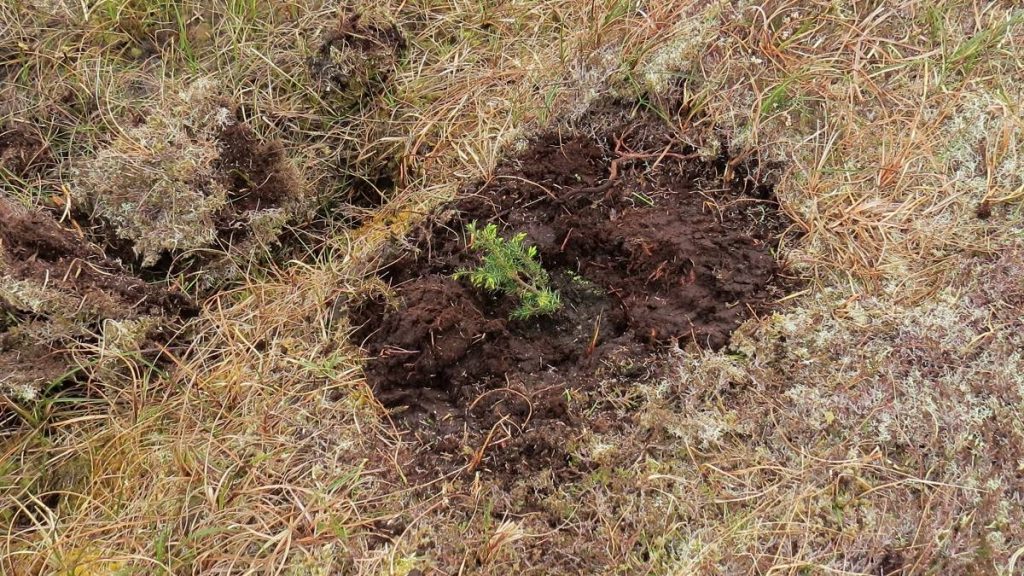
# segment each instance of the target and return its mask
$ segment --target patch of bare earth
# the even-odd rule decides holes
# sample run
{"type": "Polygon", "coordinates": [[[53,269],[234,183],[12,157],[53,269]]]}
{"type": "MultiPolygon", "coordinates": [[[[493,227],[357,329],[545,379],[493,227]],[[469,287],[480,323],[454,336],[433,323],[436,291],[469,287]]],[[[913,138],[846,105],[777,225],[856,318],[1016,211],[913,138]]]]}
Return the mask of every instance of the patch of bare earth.
{"type": "Polygon", "coordinates": [[[53,164],[53,159],[48,146],[42,137],[30,131],[26,125],[12,124],[6,126],[0,125],[0,169],[20,179],[28,178],[53,164]]]}
{"type": "MultiPolygon", "coordinates": [[[[90,371],[99,344],[114,325],[129,333],[151,363],[186,320],[199,312],[196,300],[221,288],[233,277],[225,263],[238,254],[274,243],[283,227],[293,218],[303,197],[303,187],[280,142],[260,139],[236,114],[233,106],[209,94],[202,85],[183,98],[193,106],[187,111],[177,108],[134,127],[129,138],[114,141],[94,158],[80,159],[74,193],[68,198],[54,194],[59,202],[55,209],[28,209],[12,198],[0,197],[0,237],[2,241],[3,275],[0,279],[0,303],[6,317],[0,321],[0,350],[4,363],[3,386],[32,396],[35,390],[81,370],[90,371]],[[197,278],[185,295],[180,277],[197,278]],[[179,275],[176,286],[166,279],[179,275]]],[[[21,128],[0,135],[0,159],[4,168],[23,180],[50,160],[46,144],[21,128]]]]}
{"type": "Polygon", "coordinates": [[[365,371],[377,397],[421,443],[414,469],[445,473],[458,469],[511,484],[524,474],[541,472],[578,477],[589,469],[572,464],[567,438],[578,435],[581,423],[598,421],[606,429],[626,425],[605,397],[609,387],[627,389],[637,377],[648,378],[665,368],[658,358],[666,349],[689,346],[721,348],[744,319],[770,309],[786,285],[772,252],[786,228],[768,185],[757,173],[729,174],[734,164],[724,141],[718,158],[704,159],[682,140],[673,123],[623,103],[604,102],[587,114],[572,131],[549,132],[529,141],[525,150],[500,164],[490,180],[467,189],[465,197],[443,208],[419,228],[381,273],[394,292],[362,304],[354,312],[355,338],[369,353],[365,371]],[[478,258],[468,248],[464,228],[470,222],[497,224],[506,237],[521,231],[536,250],[564,304],[550,317],[510,320],[515,299],[486,293],[452,277],[456,271],[474,267],[478,258]]]}

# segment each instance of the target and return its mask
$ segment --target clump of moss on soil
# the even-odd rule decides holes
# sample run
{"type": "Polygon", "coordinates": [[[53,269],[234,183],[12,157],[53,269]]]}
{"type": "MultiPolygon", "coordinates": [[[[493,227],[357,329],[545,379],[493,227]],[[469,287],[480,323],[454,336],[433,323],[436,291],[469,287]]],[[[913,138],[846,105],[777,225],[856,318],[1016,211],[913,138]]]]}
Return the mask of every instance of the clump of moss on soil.
{"type": "Polygon", "coordinates": [[[167,342],[179,320],[195,314],[195,304],[179,291],[147,283],[129,273],[119,262],[104,255],[101,249],[73,230],[62,226],[47,213],[23,207],[10,200],[0,197],[0,326],[0,388],[21,397],[33,397],[41,387],[57,382],[86,365],[98,366],[94,352],[109,337],[116,346],[109,351],[108,359],[137,352],[148,343],[167,342]]]}
{"type": "Polygon", "coordinates": [[[406,48],[406,40],[399,26],[392,18],[380,11],[353,12],[346,10],[339,10],[336,24],[324,33],[319,47],[309,61],[309,66],[319,92],[332,101],[337,101],[346,106],[358,104],[368,95],[379,91],[394,71],[406,48]]]}
{"type": "Polygon", "coordinates": [[[287,160],[279,143],[261,143],[251,129],[240,121],[235,108],[210,80],[199,80],[177,95],[168,96],[159,111],[153,110],[141,125],[127,129],[122,135],[75,168],[74,201],[92,217],[103,222],[119,241],[127,241],[143,268],[152,266],[162,257],[212,248],[219,240],[236,238],[239,227],[256,233],[259,240],[271,241],[287,219],[289,209],[302,200],[303,188],[297,171],[287,160]]]}

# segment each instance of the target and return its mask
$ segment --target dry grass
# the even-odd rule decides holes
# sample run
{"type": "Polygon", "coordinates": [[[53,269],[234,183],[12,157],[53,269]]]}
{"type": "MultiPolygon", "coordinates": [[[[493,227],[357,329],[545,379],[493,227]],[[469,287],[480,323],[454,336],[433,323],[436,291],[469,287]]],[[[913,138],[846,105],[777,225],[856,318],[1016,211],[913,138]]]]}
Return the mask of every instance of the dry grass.
{"type": "Polygon", "coordinates": [[[278,140],[328,213],[353,180],[395,171],[396,191],[358,230],[327,226],[303,262],[248,265],[238,288],[212,296],[190,328],[195,337],[165,370],[117,348],[116,335],[98,339],[94,353],[113,359],[80,387],[27,404],[9,398],[3,418],[0,567],[6,574],[324,574],[505,573],[808,574],[1019,574],[1023,568],[1024,344],[1021,103],[1024,99],[1024,16],[1009,3],[939,2],[865,3],[812,0],[720,3],[550,0],[501,4],[448,0],[366,3],[367,18],[398,24],[408,45],[381,79],[367,75],[369,98],[329,92],[307,64],[338,17],[335,5],[311,0],[284,3],[117,0],[95,4],[52,1],[0,7],[0,125],[30,125],[48,144],[55,166],[26,180],[0,169],[0,189],[25,204],[53,209],[73,169],[132,135],[133,118],[198,80],[218,82],[261,136],[278,140]],[[541,473],[502,487],[483,474],[413,485],[403,469],[412,446],[398,436],[360,378],[358,354],[346,341],[345,303],[361,294],[383,246],[468,180],[487,176],[501,154],[529,132],[578,115],[594,97],[611,90],[631,97],[666,88],[682,79],[693,112],[693,138],[725,130],[739,156],[750,151],[787,162],[777,188],[783,207],[804,234],[779,255],[810,282],[781,314],[748,323],[723,352],[678,351],[675,375],[610,393],[635,424],[612,435],[581,429],[570,445],[595,471],[566,484],[541,473]]]}

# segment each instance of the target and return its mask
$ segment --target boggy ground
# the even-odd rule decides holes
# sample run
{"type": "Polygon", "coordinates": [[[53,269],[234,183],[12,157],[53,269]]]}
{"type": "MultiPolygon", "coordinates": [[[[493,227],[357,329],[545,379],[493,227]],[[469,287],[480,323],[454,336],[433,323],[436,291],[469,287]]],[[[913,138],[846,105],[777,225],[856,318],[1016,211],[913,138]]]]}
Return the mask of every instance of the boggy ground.
{"type": "MultiPolygon", "coordinates": [[[[7,465],[0,493],[3,574],[611,574],[1018,574],[1022,564],[1024,421],[1021,416],[1024,333],[1024,200],[1020,101],[1024,102],[1024,23],[1014,2],[694,2],[548,1],[529,2],[345,2],[343,8],[383,13],[396,21],[408,43],[374,101],[350,105],[310,63],[335,29],[339,2],[0,2],[0,127],[18,131],[19,144],[0,143],[0,187],[20,204],[46,207],[78,238],[74,225],[46,199],[81,190],[69,170],[148,118],[176,116],[172,96],[212,77],[262,138],[277,139],[330,215],[342,214],[307,239],[323,253],[294,262],[244,258],[245,283],[205,301],[178,369],[163,376],[142,370],[103,382],[105,398],[42,397],[0,427],[7,465]],[[658,377],[600,381],[606,399],[590,417],[591,387],[565,399],[573,428],[561,427],[577,478],[526,469],[512,485],[488,471],[511,445],[499,427],[477,473],[425,483],[407,453],[425,450],[408,432],[400,441],[367,392],[360,359],[340,340],[352,331],[341,319],[386,243],[468,180],[493,179],[495,158],[520,138],[574,117],[594,96],[660,94],[680,78],[700,118],[687,140],[712,157],[723,134],[731,161],[756,148],[760,159],[786,159],[773,194],[804,235],[779,247],[780,258],[808,283],[781,311],[744,322],[718,352],[685,343],[658,377]],[[375,183],[356,224],[349,224],[350,179],[375,183]],[[391,185],[372,169],[379,161],[395,167],[391,185]]],[[[430,439],[431,429],[403,419],[400,427],[430,439]]],[[[93,352],[115,358],[120,349],[101,340],[93,352]]],[[[668,159],[631,162],[639,173],[668,159]]],[[[355,42],[333,42],[332,61],[355,42]]]]}
{"type": "Polygon", "coordinates": [[[650,359],[668,347],[694,345],[716,349],[726,344],[732,331],[780,294],[780,271],[772,252],[787,227],[772,198],[771,185],[747,174],[733,174],[727,145],[710,161],[682,142],[676,129],[650,112],[632,113],[624,104],[597,105],[572,133],[550,132],[535,139],[518,155],[500,165],[491,180],[478,184],[414,233],[410,245],[380,273],[395,288],[392,296],[372,299],[355,310],[356,336],[370,356],[365,371],[378,399],[426,444],[425,454],[474,469],[481,465],[512,474],[527,468],[566,467],[566,438],[580,418],[590,418],[599,429],[617,425],[600,414],[607,401],[587,396],[603,385],[624,385],[657,364],[650,359]],[[524,231],[561,295],[564,307],[553,316],[529,320],[509,320],[514,298],[484,293],[452,277],[457,270],[473,267],[478,257],[467,250],[464,229],[468,222],[496,222],[505,236],[524,231]]]}

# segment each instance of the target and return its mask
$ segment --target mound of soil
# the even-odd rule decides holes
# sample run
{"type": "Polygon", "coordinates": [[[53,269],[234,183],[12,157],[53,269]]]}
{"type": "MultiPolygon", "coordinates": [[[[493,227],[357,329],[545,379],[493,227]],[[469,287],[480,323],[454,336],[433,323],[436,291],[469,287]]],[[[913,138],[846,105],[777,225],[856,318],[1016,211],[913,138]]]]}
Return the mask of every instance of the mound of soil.
{"type": "Polygon", "coordinates": [[[378,91],[389,78],[398,60],[406,48],[406,39],[396,23],[375,21],[366,18],[361,14],[340,10],[337,23],[324,34],[318,50],[309,60],[309,67],[320,88],[320,92],[326,96],[339,96],[353,103],[378,91]]]}
{"type": "Polygon", "coordinates": [[[96,247],[84,242],[71,231],[62,227],[49,215],[20,208],[7,199],[0,198],[0,251],[7,274],[15,280],[46,281],[48,286],[76,293],[103,293],[113,306],[102,308],[110,318],[123,318],[140,313],[156,314],[169,312],[177,316],[196,312],[195,304],[182,294],[148,284],[126,273],[118,262],[106,258],[96,247]]]}
{"type": "Polygon", "coordinates": [[[0,196],[0,271],[3,275],[0,291],[0,376],[0,383],[7,385],[38,385],[58,378],[69,371],[71,364],[66,352],[73,342],[93,341],[105,320],[127,320],[147,316],[160,317],[167,320],[154,328],[145,336],[156,344],[165,343],[176,328],[175,321],[193,316],[198,311],[195,303],[179,292],[147,283],[128,272],[119,261],[106,257],[100,249],[75,232],[62,226],[48,214],[26,209],[0,196]],[[25,295],[16,294],[17,287],[24,287],[25,295]]]}
{"type": "MultiPolygon", "coordinates": [[[[303,183],[298,171],[291,163],[282,142],[276,139],[262,140],[249,125],[235,112],[236,121],[224,127],[217,135],[219,157],[212,167],[227,190],[228,204],[216,217],[216,231],[220,252],[227,253],[233,249],[244,248],[255,236],[256,244],[265,245],[274,241],[285,245],[282,229],[269,230],[271,237],[266,237],[268,227],[259,219],[269,211],[276,210],[286,212],[286,222],[295,223],[305,201],[303,183]]],[[[197,273],[209,273],[208,267],[211,258],[193,257],[189,263],[189,269],[197,273]]],[[[210,256],[214,258],[218,255],[214,251],[210,256]]]]}
{"type": "Polygon", "coordinates": [[[227,183],[232,212],[236,213],[277,207],[290,198],[298,196],[300,187],[295,171],[288,163],[282,143],[276,139],[263,143],[248,125],[237,122],[225,127],[218,136],[221,152],[216,169],[221,172],[227,183]]]}
{"type": "Polygon", "coordinates": [[[778,266],[772,252],[787,225],[771,196],[771,186],[748,173],[758,165],[750,160],[745,169],[725,153],[709,162],[681,142],[670,126],[653,115],[630,116],[626,108],[607,106],[593,110],[574,133],[549,133],[531,142],[524,152],[500,165],[491,181],[477,185],[408,239],[414,249],[405,251],[380,273],[395,286],[392,300],[374,299],[353,309],[357,337],[369,356],[364,371],[378,398],[401,423],[426,441],[431,451],[459,462],[458,453],[473,453],[469,463],[477,465],[486,446],[488,467],[519,471],[540,465],[564,468],[568,432],[579,418],[566,398],[582,398],[602,384],[630,381],[663,348],[692,343],[714,349],[726,344],[732,331],[754,312],[768,306],[779,295],[778,266]],[[514,298],[484,293],[452,278],[453,272],[478,265],[478,256],[466,250],[465,224],[495,222],[506,237],[524,231],[560,293],[564,307],[553,316],[527,321],[509,320],[514,298]],[[725,181],[724,175],[739,168],[738,178],[725,181]]]}
{"type": "MultiPolygon", "coordinates": [[[[148,166],[144,176],[116,183],[73,205],[72,215],[93,241],[102,246],[105,254],[122,262],[135,274],[145,279],[157,281],[178,274],[203,275],[202,290],[204,296],[220,285],[216,280],[223,272],[224,255],[231,253],[243,254],[255,244],[262,248],[280,240],[284,223],[292,224],[305,208],[304,186],[300,174],[290,161],[280,140],[261,138],[241,117],[232,103],[225,101],[222,108],[231,112],[233,119],[210,136],[217,155],[208,166],[197,172],[188,184],[207,196],[213,188],[226,191],[226,204],[209,214],[187,201],[179,202],[172,212],[178,221],[186,224],[209,217],[209,230],[187,228],[191,233],[204,237],[210,232],[211,241],[197,250],[192,244],[171,248],[154,241],[145,234],[136,238],[132,228],[117,224],[118,214],[98,213],[94,206],[96,199],[106,197],[109,205],[110,189],[119,193],[129,189],[128,201],[139,202],[158,181],[149,179],[149,174],[169,169],[163,165],[148,166]],[[147,254],[145,247],[156,245],[155,254],[147,254]]],[[[161,215],[164,205],[142,207],[143,212],[161,215]]],[[[135,162],[140,165],[152,160],[144,158],[135,162]]],[[[197,194],[192,197],[195,203],[201,197],[197,194]]],[[[137,164],[130,169],[139,172],[137,164]]]]}
{"type": "MultiPolygon", "coordinates": [[[[139,247],[141,239],[118,228],[117,219],[95,208],[93,197],[73,198],[70,206],[58,202],[51,210],[28,210],[12,199],[0,194],[0,386],[33,388],[60,379],[76,367],[72,350],[89,363],[94,354],[81,351],[89,348],[110,325],[107,321],[145,320],[144,359],[154,362],[185,320],[197,313],[196,303],[178,291],[166,288],[167,278],[181,275],[200,298],[215,291],[233,278],[228,254],[239,254],[271,244],[282,236],[282,230],[303,208],[303,183],[279,141],[261,139],[228,101],[222,105],[235,118],[213,133],[198,137],[204,144],[216,146],[216,157],[187,183],[198,191],[194,199],[214,189],[226,195],[227,202],[209,217],[212,240],[200,250],[162,249],[151,262],[139,247]],[[66,214],[63,224],[55,218],[66,214]]],[[[117,160],[85,174],[76,189],[81,191],[101,182],[107,191],[137,193],[136,201],[150,193],[168,164],[140,153],[140,157],[114,156],[117,160]]],[[[5,173],[21,179],[31,178],[54,164],[47,143],[22,126],[0,129],[0,181],[5,173]]],[[[183,223],[195,218],[200,209],[185,201],[176,205],[183,223]]],[[[138,212],[158,209],[141,202],[138,212]]]]}
{"type": "MultiPolygon", "coordinates": [[[[318,48],[308,61],[309,72],[321,98],[342,110],[355,107],[365,109],[365,103],[378,97],[398,68],[407,50],[407,41],[403,29],[387,16],[366,14],[342,6],[335,22],[322,34],[318,48]]],[[[399,151],[382,144],[384,133],[364,139],[363,145],[372,145],[373,150],[360,146],[338,150],[338,171],[347,176],[344,188],[349,192],[346,197],[335,198],[338,205],[328,210],[327,218],[356,228],[391,196],[401,175],[398,165],[399,151]]]]}

